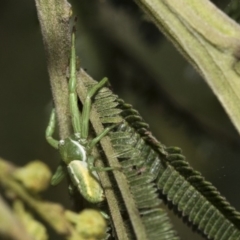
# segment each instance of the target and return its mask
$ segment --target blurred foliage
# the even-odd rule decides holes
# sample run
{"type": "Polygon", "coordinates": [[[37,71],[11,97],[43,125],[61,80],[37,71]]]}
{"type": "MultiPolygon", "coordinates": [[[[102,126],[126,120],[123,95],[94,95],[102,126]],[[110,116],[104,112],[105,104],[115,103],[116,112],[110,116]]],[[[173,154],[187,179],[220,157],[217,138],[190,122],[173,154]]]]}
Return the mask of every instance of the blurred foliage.
{"type": "MultiPolygon", "coordinates": [[[[216,186],[223,195],[239,210],[240,206],[240,196],[238,188],[240,161],[240,138],[217,99],[205,82],[153,25],[132,1],[120,0],[90,0],[88,1],[72,1],[74,12],[78,17],[77,37],[78,53],[81,65],[91,75],[98,80],[105,76],[109,77],[114,92],[137,109],[149,124],[154,135],[162,142],[167,145],[175,145],[181,147],[190,164],[216,186]]],[[[53,169],[57,166],[60,156],[45,142],[44,133],[51,107],[51,96],[40,29],[35,10],[34,1],[26,0],[22,1],[6,0],[0,2],[0,61],[1,77],[0,110],[1,114],[0,123],[0,155],[21,165],[37,158],[42,159],[53,169]]],[[[62,191],[63,184],[58,187],[49,189],[47,198],[56,201],[62,200],[62,203],[69,206],[67,191],[62,191]]],[[[201,239],[190,233],[182,223],[178,223],[180,236],[184,239],[201,239]]],[[[225,9],[231,1],[228,0],[213,1],[220,9],[225,9]]]]}
{"type": "Polygon", "coordinates": [[[8,238],[19,240],[27,239],[44,240],[49,239],[46,226],[51,227],[57,234],[62,236],[66,239],[73,240],[102,239],[106,235],[107,229],[107,224],[101,212],[93,209],[85,209],[84,211],[76,213],[65,209],[64,207],[57,203],[46,201],[38,194],[49,186],[51,174],[47,165],[38,160],[33,161],[22,167],[18,167],[10,163],[4,159],[0,158],[0,186],[4,191],[4,196],[8,201],[9,205],[0,197],[0,208],[1,212],[0,223],[0,237],[4,239],[10,239],[8,238]],[[34,218],[33,213],[36,213],[41,220],[44,220],[44,224],[39,220],[34,218]],[[31,210],[31,212],[25,209],[25,206],[31,210]],[[22,172],[25,172],[25,177],[23,178],[22,172]],[[32,177],[35,173],[36,178],[32,177]]]}

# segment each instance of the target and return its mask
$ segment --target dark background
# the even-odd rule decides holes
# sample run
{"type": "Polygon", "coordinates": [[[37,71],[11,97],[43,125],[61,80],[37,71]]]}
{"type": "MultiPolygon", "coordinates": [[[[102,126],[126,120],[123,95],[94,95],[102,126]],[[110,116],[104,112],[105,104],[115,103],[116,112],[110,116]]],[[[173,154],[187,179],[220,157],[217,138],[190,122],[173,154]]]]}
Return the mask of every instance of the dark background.
{"type": "MultiPolygon", "coordinates": [[[[149,124],[152,132],[161,142],[168,146],[180,146],[192,167],[203,174],[208,180],[214,184],[233,206],[240,210],[239,176],[240,160],[240,138],[223,109],[207,84],[183,58],[138,8],[133,2],[128,0],[86,1],[74,1],[74,12],[78,17],[77,47],[82,67],[94,78],[98,80],[106,76],[110,79],[114,92],[137,109],[149,124]]],[[[33,0],[0,0],[0,156],[19,165],[23,165],[34,159],[40,159],[46,163],[54,170],[60,159],[58,153],[47,144],[44,136],[51,108],[51,92],[46,65],[41,33],[33,0]]],[[[66,187],[64,183],[55,188],[51,187],[43,196],[47,199],[53,201],[59,201],[66,206],[71,207],[66,187]]],[[[203,239],[193,234],[174,217],[174,224],[176,223],[182,239],[203,239]]],[[[230,1],[214,1],[219,8],[224,9],[230,1]]]]}

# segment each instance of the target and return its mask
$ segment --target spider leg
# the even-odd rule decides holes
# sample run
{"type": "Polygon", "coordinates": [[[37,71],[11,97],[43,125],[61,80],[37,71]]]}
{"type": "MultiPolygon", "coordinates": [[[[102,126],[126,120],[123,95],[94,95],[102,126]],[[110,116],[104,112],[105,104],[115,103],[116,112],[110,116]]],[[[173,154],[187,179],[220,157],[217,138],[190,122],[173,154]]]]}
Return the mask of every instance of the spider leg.
{"type": "Polygon", "coordinates": [[[56,170],[51,179],[51,185],[55,186],[59,184],[63,179],[66,175],[66,174],[62,165],[59,165],[56,170]]]}
{"type": "Polygon", "coordinates": [[[105,136],[107,135],[110,130],[116,126],[115,124],[110,127],[105,128],[101,133],[90,142],[89,146],[90,152],[94,146],[105,136]]]}
{"type": "Polygon", "coordinates": [[[69,88],[69,104],[71,117],[73,129],[75,133],[81,133],[81,117],[78,106],[78,98],[76,90],[76,86],[77,82],[76,77],[76,59],[75,40],[75,33],[73,30],[72,37],[71,49],[70,68],[70,77],[68,86],[69,88]]]}
{"type": "Polygon", "coordinates": [[[81,129],[81,136],[84,140],[85,139],[88,137],[89,125],[89,118],[91,107],[92,98],[97,92],[98,91],[106,84],[108,80],[107,78],[104,78],[89,90],[83,106],[82,116],[81,129]]]}
{"type": "Polygon", "coordinates": [[[91,172],[95,171],[99,172],[100,171],[108,171],[117,170],[117,168],[107,167],[94,167],[94,162],[95,160],[93,156],[89,156],[87,160],[88,164],[88,167],[91,172]]]}
{"type": "Polygon", "coordinates": [[[48,143],[55,148],[58,149],[58,141],[55,139],[54,139],[52,135],[53,135],[55,129],[56,123],[56,116],[55,109],[53,109],[51,113],[50,118],[48,125],[46,129],[45,136],[48,143]]]}

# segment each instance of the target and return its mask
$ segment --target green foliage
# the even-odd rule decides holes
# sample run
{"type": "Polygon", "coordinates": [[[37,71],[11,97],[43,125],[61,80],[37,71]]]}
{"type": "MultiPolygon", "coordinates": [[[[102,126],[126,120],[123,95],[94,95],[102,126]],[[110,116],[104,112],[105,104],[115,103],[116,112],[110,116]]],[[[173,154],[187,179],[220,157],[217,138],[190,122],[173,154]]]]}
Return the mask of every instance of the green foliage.
{"type": "Polygon", "coordinates": [[[160,196],[165,195],[168,203],[175,205],[183,217],[187,217],[190,223],[197,226],[202,233],[213,239],[238,239],[240,236],[240,214],[222,197],[214,186],[210,182],[206,181],[200,173],[192,169],[181,153],[181,149],[177,147],[166,147],[155,139],[149,131],[148,126],[143,120],[136,110],[132,109],[131,105],[125,103],[114,95],[111,95],[109,90],[103,89],[96,97],[95,105],[100,115],[101,121],[107,123],[119,121],[119,111],[122,118],[121,123],[116,130],[109,134],[117,157],[122,165],[125,174],[128,180],[132,194],[147,231],[148,237],[151,239],[162,236],[162,231],[174,240],[175,234],[171,227],[164,211],[159,208],[160,204],[160,196]],[[155,215],[154,219],[154,223],[150,229],[147,223],[151,224],[153,211],[155,215]]]}

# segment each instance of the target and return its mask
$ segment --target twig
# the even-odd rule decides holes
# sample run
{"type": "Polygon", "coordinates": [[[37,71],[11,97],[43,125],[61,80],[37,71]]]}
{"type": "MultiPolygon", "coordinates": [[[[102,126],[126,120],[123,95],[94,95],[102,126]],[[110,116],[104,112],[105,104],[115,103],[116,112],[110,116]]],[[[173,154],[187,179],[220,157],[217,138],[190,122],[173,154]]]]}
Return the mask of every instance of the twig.
{"type": "Polygon", "coordinates": [[[70,123],[68,113],[68,88],[66,78],[66,74],[70,53],[70,33],[69,20],[71,16],[71,11],[70,4],[65,0],[35,0],[37,8],[38,16],[40,22],[43,39],[47,60],[47,64],[52,90],[54,101],[55,108],[57,113],[59,128],[59,132],[61,139],[65,138],[69,135],[70,131],[70,123]]]}
{"type": "Polygon", "coordinates": [[[240,64],[239,60],[240,56],[240,26],[223,13],[208,0],[163,0],[159,1],[153,0],[135,0],[140,7],[146,12],[156,25],[174,44],[177,48],[196,68],[205,79],[222,104],[239,133],[240,133],[240,113],[239,109],[240,101],[240,86],[239,82],[240,72],[240,64]]]}

